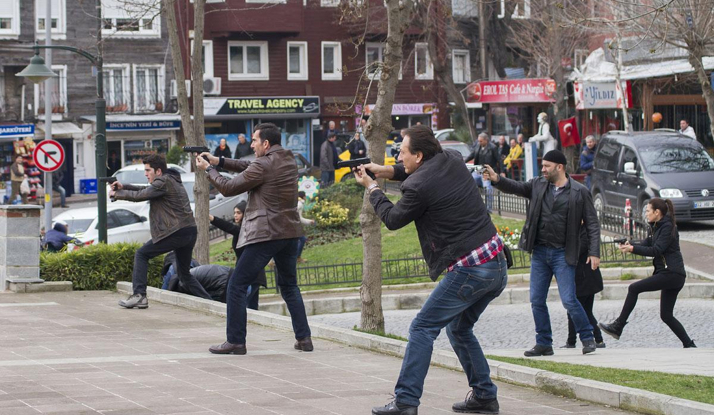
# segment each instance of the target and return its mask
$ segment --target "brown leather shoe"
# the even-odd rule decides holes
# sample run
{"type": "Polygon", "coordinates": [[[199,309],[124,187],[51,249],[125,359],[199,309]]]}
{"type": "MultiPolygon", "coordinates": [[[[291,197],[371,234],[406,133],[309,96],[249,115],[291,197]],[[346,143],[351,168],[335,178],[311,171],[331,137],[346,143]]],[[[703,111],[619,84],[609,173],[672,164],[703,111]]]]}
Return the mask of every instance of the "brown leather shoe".
{"type": "Polygon", "coordinates": [[[301,350],[306,352],[310,352],[314,350],[313,344],[311,340],[311,337],[306,337],[305,339],[295,341],[294,349],[301,350]]]}
{"type": "Polygon", "coordinates": [[[222,343],[224,344],[218,345],[214,345],[209,348],[209,351],[214,354],[229,354],[244,355],[247,353],[246,344],[234,344],[227,342],[222,343]]]}

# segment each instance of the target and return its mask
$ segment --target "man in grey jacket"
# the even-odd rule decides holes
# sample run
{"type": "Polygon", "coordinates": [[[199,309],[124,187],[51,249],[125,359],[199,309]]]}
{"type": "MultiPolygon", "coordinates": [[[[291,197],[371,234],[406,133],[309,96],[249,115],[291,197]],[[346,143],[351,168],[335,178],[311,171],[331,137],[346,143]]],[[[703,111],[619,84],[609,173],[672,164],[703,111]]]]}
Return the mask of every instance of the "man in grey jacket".
{"type": "Polygon", "coordinates": [[[600,227],[590,192],[581,184],[569,177],[565,172],[566,158],[559,150],[552,150],[543,157],[542,175],[527,182],[518,182],[500,176],[488,165],[483,174],[485,180],[490,180],[502,192],[515,194],[530,199],[530,205],[519,244],[520,248],[531,254],[530,299],[536,330],[536,345],[524,353],[527,357],[553,355],[551,326],[546,300],[553,275],[555,275],[561,301],[571,317],[583,345],[582,354],[593,353],[596,349],[592,327],[582,306],[577,300],[575,286],[575,270],[578,263],[581,226],[587,231],[588,250],[586,263],[595,271],[600,265],[600,227]]]}
{"type": "Polygon", "coordinates": [[[337,151],[334,143],[336,140],[336,133],[329,133],[326,141],[322,143],[320,153],[321,186],[325,187],[331,185],[335,179],[335,167],[337,160],[337,151]]]}
{"type": "Polygon", "coordinates": [[[143,159],[145,175],[148,180],[148,186],[136,186],[115,181],[108,195],[118,200],[126,200],[136,202],[149,201],[150,209],[150,225],[151,239],[138,249],[135,255],[132,279],[133,285],[133,294],[118,304],[123,307],[144,309],[149,307],[146,296],[148,265],[150,259],[173,250],[176,254],[179,278],[181,282],[192,295],[210,300],[212,298],[190,272],[190,264],[192,253],[197,237],[197,230],[189,199],[178,172],[167,168],[166,161],[162,155],[152,154],[143,159]]]}

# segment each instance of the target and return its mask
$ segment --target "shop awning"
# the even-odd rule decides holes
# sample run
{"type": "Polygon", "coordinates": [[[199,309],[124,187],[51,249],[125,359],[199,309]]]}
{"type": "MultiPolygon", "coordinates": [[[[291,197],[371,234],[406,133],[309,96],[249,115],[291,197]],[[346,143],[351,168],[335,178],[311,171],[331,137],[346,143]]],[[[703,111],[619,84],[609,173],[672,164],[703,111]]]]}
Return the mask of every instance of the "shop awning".
{"type": "MultiPolygon", "coordinates": [[[[52,132],[52,136],[60,136],[76,134],[80,134],[84,131],[74,124],[70,122],[53,122],[51,125],[52,132]]],[[[36,133],[39,135],[43,135],[45,130],[44,128],[45,124],[38,124],[37,127],[38,130],[42,130],[42,133],[36,133]]]]}
{"type": "MultiPolygon", "coordinates": [[[[624,66],[621,71],[621,80],[633,80],[654,78],[670,76],[677,74],[691,73],[695,70],[689,63],[687,59],[674,59],[657,62],[651,62],[634,65],[624,66]]],[[[582,72],[574,71],[571,80],[587,81],[594,82],[614,82],[617,70],[616,64],[606,61],[603,49],[601,48],[592,52],[587,58],[582,72]]],[[[702,61],[705,71],[714,70],[714,57],[704,57],[702,61]]]]}

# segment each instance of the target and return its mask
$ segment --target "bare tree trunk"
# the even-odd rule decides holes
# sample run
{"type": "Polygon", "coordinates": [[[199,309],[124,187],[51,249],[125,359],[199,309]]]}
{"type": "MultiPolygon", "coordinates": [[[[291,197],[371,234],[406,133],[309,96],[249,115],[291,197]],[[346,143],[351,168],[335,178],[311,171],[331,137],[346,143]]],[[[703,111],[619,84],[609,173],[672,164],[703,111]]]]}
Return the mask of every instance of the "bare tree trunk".
{"type": "Polygon", "coordinates": [[[615,76],[616,80],[616,90],[621,91],[622,101],[623,127],[623,131],[629,131],[629,119],[627,107],[626,96],[626,92],[622,89],[621,72],[623,66],[622,61],[622,51],[621,44],[622,36],[621,32],[618,27],[616,30],[617,48],[617,57],[616,72],[615,76]]]}
{"type": "MultiPolygon", "coordinates": [[[[204,127],[203,80],[204,69],[202,62],[205,14],[204,10],[206,0],[194,0],[194,39],[191,60],[193,109],[194,118],[192,140],[191,145],[200,146],[206,146],[204,127]]],[[[197,241],[194,250],[194,255],[199,263],[205,264],[209,263],[209,182],[206,174],[197,174],[194,188],[195,214],[198,231],[197,241]]]]}
{"type": "Polygon", "coordinates": [[[691,48],[687,59],[694,69],[702,89],[702,94],[707,106],[707,111],[710,122],[710,130],[713,138],[714,136],[714,90],[712,89],[712,85],[702,64],[703,52],[697,48],[691,48]]]}
{"type": "Polygon", "coordinates": [[[186,80],[183,63],[181,46],[178,31],[178,26],[176,18],[176,0],[167,0],[162,10],[167,23],[167,31],[169,35],[171,54],[174,71],[174,75],[177,85],[177,98],[183,133],[186,138],[187,143],[194,143],[193,131],[193,124],[188,99],[188,95],[184,80],[186,80]]]}
{"type": "MultiPolygon", "coordinates": [[[[383,64],[379,71],[380,77],[376,102],[366,127],[366,139],[369,143],[369,156],[375,163],[383,164],[387,138],[392,129],[391,115],[401,62],[403,57],[403,40],[405,31],[409,24],[413,5],[411,1],[387,0],[388,32],[383,64]]],[[[382,306],[381,241],[381,221],[376,215],[369,201],[369,194],[365,192],[360,219],[363,236],[363,281],[360,290],[362,305],[360,326],[363,330],[376,331],[384,331],[384,319],[382,306]]]]}

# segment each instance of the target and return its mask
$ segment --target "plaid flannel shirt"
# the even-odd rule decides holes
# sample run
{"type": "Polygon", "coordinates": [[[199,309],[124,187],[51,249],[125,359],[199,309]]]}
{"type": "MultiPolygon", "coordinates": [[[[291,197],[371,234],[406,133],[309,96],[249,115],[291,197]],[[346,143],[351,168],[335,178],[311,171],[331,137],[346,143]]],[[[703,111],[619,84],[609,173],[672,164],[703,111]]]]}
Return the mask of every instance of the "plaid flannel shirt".
{"type": "Polygon", "coordinates": [[[469,253],[458,259],[447,268],[448,273],[459,267],[471,267],[481,265],[496,257],[503,249],[503,243],[500,237],[496,234],[491,239],[481,246],[475,249],[469,253]]]}

